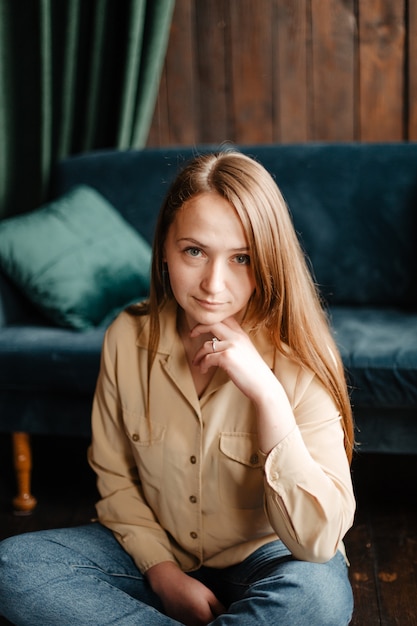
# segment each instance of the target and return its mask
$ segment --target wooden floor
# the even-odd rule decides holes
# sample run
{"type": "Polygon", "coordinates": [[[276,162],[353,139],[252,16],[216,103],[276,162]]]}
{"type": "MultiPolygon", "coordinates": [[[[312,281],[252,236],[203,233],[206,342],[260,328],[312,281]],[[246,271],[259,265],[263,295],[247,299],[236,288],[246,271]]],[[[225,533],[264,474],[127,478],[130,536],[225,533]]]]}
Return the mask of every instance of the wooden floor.
{"type": "MultiPolygon", "coordinates": [[[[346,547],[351,564],[350,574],[355,596],[355,611],[352,626],[417,626],[417,457],[405,457],[363,454],[356,456],[352,468],[358,506],[355,524],[346,537],[346,547]]],[[[95,480],[86,462],[87,440],[40,437],[33,439],[34,461],[33,490],[39,501],[38,508],[32,516],[16,516],[11,513],[10,501],[14,491],[14,478],[11,466],[10,438],[6,435],[0,435],[0,539],[31,530],[80,524],[88,521],[94,514],[94,502],[96,498],[95,480]]],[[[10,623],[0,617],[0,626],[10,623]]]]}

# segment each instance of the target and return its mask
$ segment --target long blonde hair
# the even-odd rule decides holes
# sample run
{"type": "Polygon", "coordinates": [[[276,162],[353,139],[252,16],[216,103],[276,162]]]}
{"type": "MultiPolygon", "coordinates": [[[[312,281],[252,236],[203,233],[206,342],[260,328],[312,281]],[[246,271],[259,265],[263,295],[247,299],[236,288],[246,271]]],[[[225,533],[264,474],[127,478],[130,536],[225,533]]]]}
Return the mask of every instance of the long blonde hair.
{"type": "Polygon", "coordinates": [[[163,259],[166,237],[178,210],[191,198],[204,192],[215,192],[230,202],[241,220],[249,244],[251,263],[257,285],[249,302],[245,321],[254,327],[267,329],[277,350],[283,352],[289,347],[293,358],[315,373],[333,399],[342,417],[347,458],[351,461],[353,448],[354,432],[351,405],[342,362],[323,306],[295,232],[287,205],[276,183],[264,167],[254,159],[233,150],[199,155],[187,164],[174,180],[162,206],[157,223],[154,238],[150,298],[130,311],[140,315],[150,315],[150,327],[148,361],[148,391],[151,370],[159,340],[159,313],[168,300],[173,299],[163,259]]]}

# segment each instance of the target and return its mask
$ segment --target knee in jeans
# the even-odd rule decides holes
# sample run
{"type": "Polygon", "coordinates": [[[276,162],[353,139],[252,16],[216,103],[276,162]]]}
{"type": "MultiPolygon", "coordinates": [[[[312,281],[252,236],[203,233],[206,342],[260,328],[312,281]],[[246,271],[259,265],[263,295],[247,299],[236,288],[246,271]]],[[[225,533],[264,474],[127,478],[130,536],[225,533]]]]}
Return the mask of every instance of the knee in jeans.
{"type": "Polygon", "coordinates": [[[277,610],[277,615],[284,615],[290,624],[307,624],[311,626],[347,626],[350,622],[353,606],[353,597],[345,563],[341,555],[331,562],[322,564],[305,562],[294,560],[286,563],[277,576],[275,576],[256,585],[256,590],[260,598],[263,594],[274,613],[273,605],[277,610]]]}
{"type": "Polygon", "coordinates": [[[21,547],[21,541],[19,541],[19,536],[12,536],[0,542],[0,563],[2,568],[7,567],[11,564],[12,566],[16,558],[19,559],[19,553],[23,554],[21,547]]]}
{"type": "Polygon", "coordinates": [[[330,590],[326,591],[322,591],[321,595],[317,594],[316,600],[311,608],[311,617],[308,621],[309,625],[332,626],[347,626],[351,621],[353,606],[350,599],[341,597],[330,590]]]}
{"type": "Polygon", "coordinates": [[[303,594],[305,599],[304,606],[309,606],[308,610],[311,617],[308,622],[311,626],[316,624],[322,626],[346,626],[350,623],[353,607],[353,596],[348,577],[327,569],[325,564],[323,565],[313,565],[307,579],[303,594]]]}
{"type": "Polygon", "coordinates": [[[16,563],[20,561],[24,557],[23,552],[21,552],[19,543],[16,539],[16,537],[11,537],[0,542],[0,587],[6,594],[11,577],[15,578],[16,572],[16,563]]]}
{"type": "Polygon", "coordinates": [[[0,579],[4,579],[8,571],[12,571],[15,575],[21,565],[27,565],[32,561],[37,561],[37,555],[40,560],[44,552],[33,534],[25,534],[10,537],[0,542],[0,579]]]}

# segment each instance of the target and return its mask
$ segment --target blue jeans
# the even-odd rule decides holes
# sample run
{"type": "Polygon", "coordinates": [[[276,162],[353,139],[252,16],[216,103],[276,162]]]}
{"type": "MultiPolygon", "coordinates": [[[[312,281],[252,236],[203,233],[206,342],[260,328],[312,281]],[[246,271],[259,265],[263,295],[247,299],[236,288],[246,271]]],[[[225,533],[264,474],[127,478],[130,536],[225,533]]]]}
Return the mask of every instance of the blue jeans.
{"type": "MultiPolygon", "coordinates": [[[[14,536],[0,543],[0,612],[15,625],[46,626],[103,626],[112,624],[118,626],[174,626],[180,623],[165,615],[161,602],[129,556],[119,544],[110,531],[97,522],[81,527],[41,531],[14,536]]],[[[228,609],[227,613],[212,621],[212,626],[305,626],[343,626],[349,623],[353,607],[352,592],[343,555],[339,552],[328,563],[318,564],[294,560],[281,541],[276,541],[260,548],[241,563],[224,569],[202,568],[190,574],[211,588],[228,609]]]]}

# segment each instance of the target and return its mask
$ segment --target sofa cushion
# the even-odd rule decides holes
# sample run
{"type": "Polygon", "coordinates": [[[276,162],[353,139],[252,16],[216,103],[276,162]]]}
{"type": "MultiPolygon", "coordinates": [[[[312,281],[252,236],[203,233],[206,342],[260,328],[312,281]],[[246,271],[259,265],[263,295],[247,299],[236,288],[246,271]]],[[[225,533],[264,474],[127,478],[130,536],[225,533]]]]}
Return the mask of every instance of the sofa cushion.
{"type": "Polygon", "coordinates": [[[353,411],[357,407],[379,407],[395,409],[417,407],[417,312],[390,309],[359,307],[333,307],[331,311],[331,321],[335,332],[335,336],[352,388],[353,411]]]}
{"type": "Polygon", "coordinates": [[[0,224],[0,267],[33,303],[55,324],[80,330],[91,328],[108,319],[131,301],[139,299],[148,294],[151,247],[138,232],[124,220],[113,206],[95,190],[85,185],[74,188],[59,198],[31,212],[4,220],[0,224]]]}

